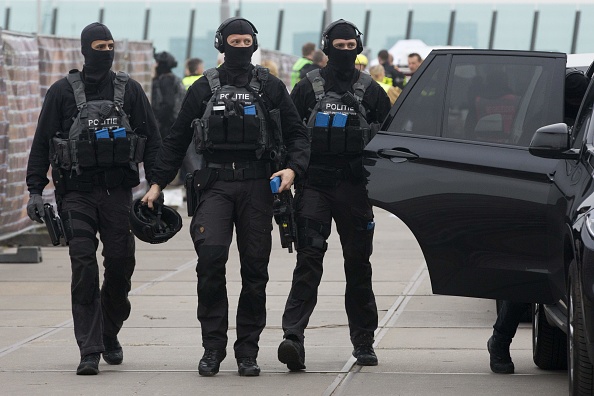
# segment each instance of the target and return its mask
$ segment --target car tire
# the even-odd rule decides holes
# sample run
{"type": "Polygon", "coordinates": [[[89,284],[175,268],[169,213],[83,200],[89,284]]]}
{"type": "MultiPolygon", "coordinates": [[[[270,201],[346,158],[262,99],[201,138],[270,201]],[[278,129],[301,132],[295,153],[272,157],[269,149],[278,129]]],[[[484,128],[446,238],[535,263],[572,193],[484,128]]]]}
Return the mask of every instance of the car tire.
{"type": "Polygon", "coordinates": [[[532,304],[532,332],[533,362],[540,368],[546,370],[558,370],[567,368],[567,336],[562,330],[549,324],[544,313],[544,308],[542,304],[532,304]]]}
{"type": "Polygon", "coordinates": [[[594,369],[589,357],[585,340],[585,334],[584,330],[585,326],[584,319],[582,312],[581,287],[577,273],[577,267],[574,261],[570,266],[568,284],[568,342],[567,350],[568,352],[568,368],[569,390],[570,395],[594,395],[594,369]]]}

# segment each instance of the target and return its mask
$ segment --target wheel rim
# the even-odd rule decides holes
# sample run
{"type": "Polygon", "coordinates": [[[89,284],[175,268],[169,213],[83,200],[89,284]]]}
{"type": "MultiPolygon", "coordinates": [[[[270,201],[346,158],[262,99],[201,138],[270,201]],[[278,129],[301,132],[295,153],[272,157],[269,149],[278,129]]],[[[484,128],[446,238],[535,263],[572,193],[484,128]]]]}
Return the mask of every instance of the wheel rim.
{"type": "Polygon", "coordinates": [[[574,302],[572,294],[573,292],[572,281],[570,278],[568,289],[568,365],[569,383],[570,395],[573,389],[574,369],[574,330],[573,326],[574,320],[574,302]]]}

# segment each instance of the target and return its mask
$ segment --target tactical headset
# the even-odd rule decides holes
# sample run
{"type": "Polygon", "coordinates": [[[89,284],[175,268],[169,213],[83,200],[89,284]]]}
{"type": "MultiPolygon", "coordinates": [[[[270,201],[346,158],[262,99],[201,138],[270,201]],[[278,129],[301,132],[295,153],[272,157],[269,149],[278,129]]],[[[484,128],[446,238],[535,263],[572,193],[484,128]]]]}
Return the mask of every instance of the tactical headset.
{"type": "Polygon", "coordinates": [[[222,32],[226,26],[233,22],[237,20],[242,20],[247,22],[252,28],[253,32],[252,36],[253,40],[254,51],[258,50],[257,34],[258,32],[255,26],[248,20],[244,18],[240,17],[233,17],[224,21],[218,28],[215,34],[214,46],[220,53],[224,53],[225,42],[223,38],[222,32]]]}
{"type": "Polygon", "coordinates": [[[357,43],[357,54],[360,54],[363,50],[363,44],[361,39],[362,33],[354,24],[350,22],[343,19],[338,19],[340,20],[335,21],[328,25],[322,34],[321,44],[320,47],[324,54],[328,55],[329,45],[333,45],[329,41],[328,35],[332,28],[333,28],[337,25],[342,24],[346,24],[352,26],[355,30],[357,35],[356,39],[357,43]]]}

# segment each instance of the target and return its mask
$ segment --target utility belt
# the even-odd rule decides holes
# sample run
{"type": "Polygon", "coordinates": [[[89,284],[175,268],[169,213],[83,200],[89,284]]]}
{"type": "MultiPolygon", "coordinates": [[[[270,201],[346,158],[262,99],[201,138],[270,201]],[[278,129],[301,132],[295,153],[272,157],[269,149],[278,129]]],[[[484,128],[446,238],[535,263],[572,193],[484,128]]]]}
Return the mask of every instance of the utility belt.
{"type": "Polygon", "coordinates": [[[341,181],[348,180],[355,182],[364,180],[362,158],[358,157],[349,162],[345,167],[337,167],[325,165],[310,164],[307,170],[306,177],[306,184],[314,186],[336,187],[341,181]]]}
{"type": "Polygon", "coordinates": [[[127,166],[131,163],[139,163],[143,161],[145,147],[147,139],[146,137],[133,134],[130,134],[125,137],[75,140],[53,137],[50,142],[50,160],[52,164],[59,168],[66,170],[75,169],[80,175],[80,168],[127,166]]]}
{"type": "Polygon", "coordinates": [[[254,162],[214,163],[210,162],[203,168],[187,174],[185,179],[186,197],[188,216],[193,216],[198,204],[201,192],[210,188],[215,181],[237,181],[255,179],[267,179],[271,176],[273,168],[271,162],[259,161],[254,162]]]}
{"type": "Polygon", "coordinates": [[[254,179],[268,179],[273,172],[273,167],[270,162],[262,161],[255,161],[251,162],[216,163],[209,162],[206,168],[216,169],[217,176],[216,180],[221,181],[238,181],[254,179]]]}

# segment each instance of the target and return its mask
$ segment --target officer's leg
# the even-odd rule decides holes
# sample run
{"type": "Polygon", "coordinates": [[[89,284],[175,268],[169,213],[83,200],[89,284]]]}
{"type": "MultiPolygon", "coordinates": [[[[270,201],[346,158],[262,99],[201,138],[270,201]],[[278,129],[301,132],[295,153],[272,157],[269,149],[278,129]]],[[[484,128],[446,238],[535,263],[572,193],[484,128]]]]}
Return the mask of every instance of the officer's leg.
{"type": "Polygon", "coordinates": [[[300,192],[295,199],[298,230],[297,262],[293,274],[292,286],[286,304],[282,320],[282,324],[285,336],[295,336],[303,343],[304,331],[317,302],[317,293],[323,270],[323,260],[327,247],[326,241],[330,234],[331,228],[331,212],[329,202],[325,193],[321,190],[305,187],[300,192]]]}
{"type": "Polygon", "coordinates": [[[493,334],[487,342],[487,346],[490,356],[490,367],[493,372],[504,374],[510,374],[514,372],[515,368],[510,355],[510,345],[518,327],[522,317],[526,311],[530,309],[530,304],[507,301],[503,301],[502,305],[498,313],[497,319],[494,328],[493,334]]]}
{"type": "Polygon", "coordinates": [[[345,306],[349,322],[350,334],[353,344],[367,343],[373,339],[373,335],[378,325],[378,313],[372,286],[372,270],[370,260],[374,229],[373,214],[364,184],[345,181],[340,184],[335,191],[332,212],[340,238],[343,250],[345,273],[346,277],[345,306]]]}
{"type": "Polygon", "coordinates": [[[237,241],[240,259],[242,286],[237,311],[237,339],[234,346],[236,358],[249,357],[257,357],[259,337],[266,324],[266,295],[265,291],[268,280],[268,266],[272,240],[271,234],[272,228],[272,196],[268,179],[259,179],[255,180],[248,180],[235,184],[242,184],[235,201],[237,217],[236,227],[237,233],[237,241]]]}
{"type": "Polygon", "coordinates": [[[226,284],[225,269],[232,237],[234,212],[231,191],[233,183],[217,181],[208,190],[201,192],[198,207],[190,225],[190,231],[198,257],[196,270],[198,281],[197,287],[198,301],[197,317],[201,324],[203,347],[207,349],[224,349],[227,344],[228,314],[228,304],[226,284]]]}
{"type": "Polygon", "coordinates": [[[503,301],[494,326],[493,336],[498,341],[510,344],[513,337],[514,337],[520,322],[526,311],[530,309],[531,305],[527,303],[522,303],[504,300],[506,301],[503,301]]]}
{"type": "Polygon", "coordinates": [[[72,310],[75,336],[82,356],[103,351],[104,347],[102,338],[103,326],[99,288],[99,275],[96,254],[98,243],[96,236],[97,230],[96,197],[94,192],[83,192],[73,191],[68,193],[61,199],[60,215],[64,223],[66,237],[68,241],[72,272],[71,288],[72,310]]]}
{"type": "Polygon", "coordinates": [[[102,254],[104,258],[104,280],[101,289],[101,300],[104,324],[104,335],[110,338],[116,337],[125,321],[129,316],[131,309],[128,294],[131,288],[131,279],[135,265],[135,250],[134,237],[130,230],[129,222],[128,222],[132,198],[132,193],[130,188],[119,187],[109,190],[109,194],[102,188],[98,210],[99,224],[99,232],[103,247],[102,254]]]}

